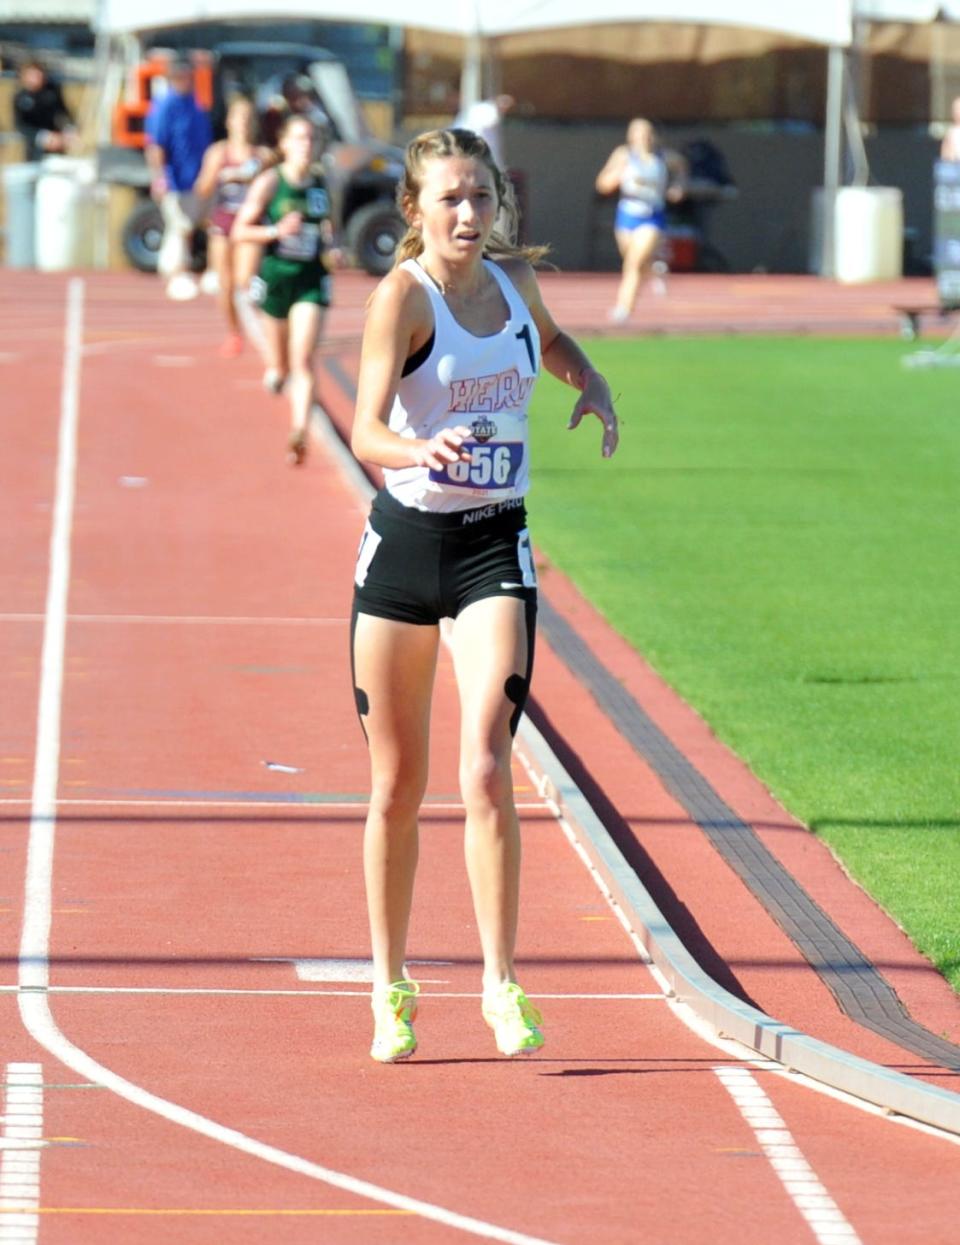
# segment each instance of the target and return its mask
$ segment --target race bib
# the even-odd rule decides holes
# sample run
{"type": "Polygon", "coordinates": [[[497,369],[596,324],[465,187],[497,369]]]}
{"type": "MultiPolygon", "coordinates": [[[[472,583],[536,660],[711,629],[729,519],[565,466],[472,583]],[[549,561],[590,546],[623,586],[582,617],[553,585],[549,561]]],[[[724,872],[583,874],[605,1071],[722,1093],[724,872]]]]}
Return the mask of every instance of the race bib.
{"type": "Polygon", "coordinates": [[[448,465],[442,470],[430,469],[429,480],[454,488],[477,490],[506,490],[514,487],[523,459],[523,442],[494,442],[479,443],[466,441],[463,446],[471,453],[471,461],[458,461],[448,465]]]}
{"type": "Polygon", "coordinates": [[[237,212],[245,199],[248,187],[243,183],[232,181],[223,184],[220,190],[219,199],[220,205],[233,212],[237,212]]]}
{"type": "Polygon", "coordinates": [[[300,261],[309,261],[315,259],[319,253],[320,243],[320,228],[317,223],[309,222],[303,222],[297,234],[279,239],[276,245],[276,255],[282,258],[300,261]]]}
{"type": "Polygon", "coordinates": [[[307,211],[312,217],[323,217],[329,215],[330,209],[330,202],[327,190],[322,187],[312,187],[307,189],[306,193],[307,211]]]}

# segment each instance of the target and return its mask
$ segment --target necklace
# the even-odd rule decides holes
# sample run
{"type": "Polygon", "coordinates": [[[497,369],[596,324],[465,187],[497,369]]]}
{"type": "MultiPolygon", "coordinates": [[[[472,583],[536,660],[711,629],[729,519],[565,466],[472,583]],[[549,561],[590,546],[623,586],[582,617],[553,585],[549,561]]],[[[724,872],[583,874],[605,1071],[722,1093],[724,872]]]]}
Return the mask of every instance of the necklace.
{"type": "Polygon", "coordinates": [[[469,295],[458,290],[456,286],[439,278],[427,267],[422,258],[418,258],[417,263],[444,298],[451,297],[462,299],[471,297],[479,294],[487,274],[481,270],[480,284],[469,295]]]}

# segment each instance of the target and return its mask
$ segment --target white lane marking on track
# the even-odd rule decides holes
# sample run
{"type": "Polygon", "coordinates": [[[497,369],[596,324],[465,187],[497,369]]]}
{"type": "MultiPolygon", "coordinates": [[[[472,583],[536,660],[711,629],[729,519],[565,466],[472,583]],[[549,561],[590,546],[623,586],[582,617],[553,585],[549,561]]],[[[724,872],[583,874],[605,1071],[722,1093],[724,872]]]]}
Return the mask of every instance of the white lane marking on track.
{"type": "MultiPolygon", "coordinates": [[[[299,980],[319,982],[323,981],[343,983],[350,982],[373,982],[373,967],[372,960],[365,959],[309,958],[294,958],[292,959],[275,959],[270,962],[292,963],[299,980]]],[[[407,965],[411,968],[428,966],[428,962],[409,960],[407,965]]],[[[452,962],[437,962],[429,962],[429,966],[440,967],[452,966],[452,962]]],[[[417,980],[422,984],[443,984],[438,982],[426,982],[420,978],[418,973],[417,980]]]]}
{"type": "MultiPolygon", "coordinates": [[[[293,989],[194,987],[107,987],[51,986],[41,993],[48,995],[123,995],[180,996],[184,995],[215,996],[259,996],[333,998],[354,997],[369,1000],[370,990],[330,989],[319,990],[293,989]]],[[[600,994],[530,992],[529,998],[563,1001],[663,1001],[668,997],[661,993],[618,993],[600,994]]],[[[481,999],[483,994],[479,991],[465,992],[423,990],[420,997],[436,999],[481,999]]],[[[19,994],[30,992],[17,985],[0,985],[0,994],[19,994]]],[[[422,984],[444,984],[437,982],[427,982],[422,984]]]]}
{"type": "MultiPolygon", "coordinates": [[[[327,626],[348,625],[349,619],[345,617],[302,618],[298,617],[212,616],[147,615],[112,615],[70,614],[67,618],[68,623],[161,624],[235,625],[292,626],[327,626]]],[[[44,622],[45,616],[40,613],[0,613],[0,622],[44,622]]]]}
{"type": "Polygon", "coordinates": [[[513,1245],[549,1245],[553,1243],[476,1219],[328,1168],[255,1139],[154,1094],[113,1072],[75,1045],[58,1028],[47,998],[58,775],[71,533],[75,490],[80,351],[83,313],[83,280],[73,277],[68,286],[67,323],[54,518],[51,537],[46,619],[43,637],[32,812],[28,840],[24,911],[18,966],[20,1015],[29,1034],[49,1053],[89,1081],[96,1082],[131,1103],[215,1141],[262,1160],[371,1201],[410,1211],[455,1230],[513,1245]]]}
{"type": "Polygon", "coordinates": [[[0,1132],[0,1244],[34,1245],[39,1234],[40,1166],[43,1132],[43,1086],[42,1065],[38,1063],[9,1063],[6,1068],[2,1128],[0,1132]]]}
{"type": "MultiPolygon", "coordinates": [[[[365,799],[350,801],[335,801],[300,799],[275,799],[267,792],[262,792],[261,797],[242,800],[195,799],[153,799],[143,800],[122,798],[104,799],[60,798],[57,806],[70,808],[83,807],[136,808],[147,807],[156,809],[177,808],[203,809],[240,808],[263,813],[271,809],[301,809],[305,815],[316,816],[319,811],[361,811],[366,803],[365,799]]],[[[430,811],[443,812],[463,812],[464,804],[455,802],[426,801],[423,807],[430,811]]],[[[515,806],[518,811],[544,811],[543,803],[536,802],[516,802],[515,806]]],[[[27,797],[1,797],[0,806],[29,804],[27,797]]]]}
{"type": "Polygon", "coordinates": [[[825,1188],[808,1162],[776,1109],[749,1069],[742,1067],[715,1067],[714,1072],[728,1092],[755,1136],[785,1190],[821,1245],[858,1245],[860,1238],[825,1188]]]}

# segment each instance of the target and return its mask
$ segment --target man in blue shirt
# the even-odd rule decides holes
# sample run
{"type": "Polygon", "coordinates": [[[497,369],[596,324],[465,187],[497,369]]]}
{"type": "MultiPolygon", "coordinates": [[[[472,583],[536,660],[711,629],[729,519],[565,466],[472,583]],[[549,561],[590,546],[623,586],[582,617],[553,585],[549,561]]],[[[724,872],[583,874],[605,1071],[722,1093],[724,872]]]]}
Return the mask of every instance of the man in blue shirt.
{"type": "Polygon", "coordinates": [[[158,271],[168,278],[167,289],[168,296],[179,299],[191,298],[197,295],[197,284],[190,272],[190,239],[199,214],[199,205],[193,189],[206,150],[212,141],[212,129],[209,114],[198,106],[193,94],[193,71],[189,60],[177,57],[168,68],[169,90],[152,104],[146,123],[147,142],[146,157],[151,174],[151,195],[160,205],[164,220],[164,236],[158,259],[158,271]]]}

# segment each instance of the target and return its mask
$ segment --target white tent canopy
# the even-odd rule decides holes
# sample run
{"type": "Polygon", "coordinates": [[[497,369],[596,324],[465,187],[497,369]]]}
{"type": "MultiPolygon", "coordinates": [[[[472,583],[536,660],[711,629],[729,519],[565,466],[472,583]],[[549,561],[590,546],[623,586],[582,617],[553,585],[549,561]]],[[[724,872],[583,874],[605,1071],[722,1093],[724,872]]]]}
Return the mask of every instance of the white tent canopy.
{"type": "Polygon", "coordinates": [[[394,0],[282,0],[266,9],[263,0],[166,0],[162,5],[139,0],[101,0],[98,26],[105,32],[147,31],[202,20],[306,18],[398,24],[456,34],[495,36],[523,31],[604,22],[657,21],[739,26],[771,30],[823,44],[849,44],[852,33],[848,4],[840,0],[748,0],[598,0],[586,10],[581,0],[419,0],[401,15],[394,0]]]}
{"type": "MultiPolygon", "coordinates": [[[[820,43],[843,42],[849,37],[850,20],[846,9],[867,20],[902,22],[930,22],[941,16],[960,21],[960,0],[809,0],[782,0],[778,12],[769,0],[683,0],[652,2],[645,0],[610,0],[587,14],[578,0],[524,0],[520,4],[501,0],[421,0],[401,24],[451,32],[481,29],[490,35],[557,26],[581,25],[588,19],[602,22],[653,21],[742,26],[767,29],[820,43]]],[[[156,29],[191,21],[298,17],[397,24],[397,6],[384,0],[351,3],[347,0],[287,0],[265,12],[264,0],[168,0],[160,6],[145,0],[0,0],[0,21],[85,21],[116,32],[156,29]]]]}
{"type": "Polygon", "coordinates": [[[90,23],[94,21],[98,0],[0,0],[0,21],[9,22],[67,22],[90,23]]]}
{"type": "Polygon", "coordinates": [[[861,19],[881,22],[927,23],[937,20],[941,16],[949,20],[960,21],[960,0],[853,0],[854,16],[861,19]]]}

